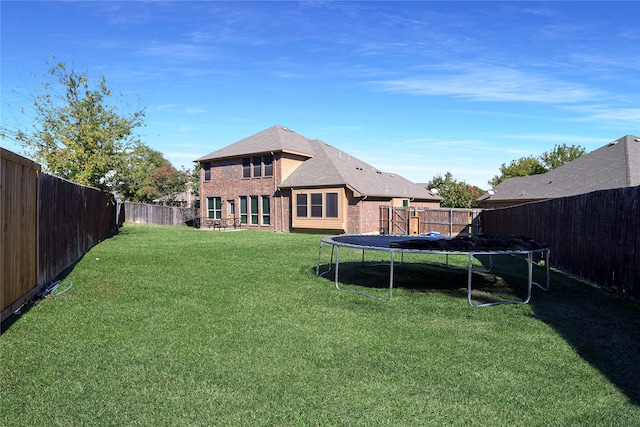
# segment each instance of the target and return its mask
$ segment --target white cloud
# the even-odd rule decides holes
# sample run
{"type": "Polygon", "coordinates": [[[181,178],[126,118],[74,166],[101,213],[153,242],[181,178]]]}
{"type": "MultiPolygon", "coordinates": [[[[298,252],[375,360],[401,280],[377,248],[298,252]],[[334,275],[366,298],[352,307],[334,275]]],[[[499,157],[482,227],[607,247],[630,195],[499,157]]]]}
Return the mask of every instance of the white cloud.
{"type": "Polygon", "coordinates": [[[585,101],[596,97],[600,92],[579,84],[571,83],[541,74],[526,72],[517,69],[495,66],[469,66],[451,70],[447,73],[437,72],[420,76],[401,78],[390,80],[373,81],[368,84],[381,90],[420,95],[449,96],[475,101],[530,102],[560,104],[585,101]]]}
{"type": "Polygon", "coordinates": [[[208,112],[208,110],[206,109],[194,107],[186,107],[184,111],[187,115],[203,114],[208,112]]]}
{"type": "Polygon", "coordinates": [[[174,61],[208,61],[214,59],[211,47],[203,45],[180,43],[170,43],[164,44],[156,43],[152,43],[135,51],[134,53],[141,56],[156,57],[165,60],[169,62],[174,61]]]}
{"type": "Polygon", "coordinates": [[[633,123],[636,127],[640,126],[640,108],[599,108],[593,110],[588,116],[582,119],[584,121],[598,120],[609,121],[625,122],[627,121],[633,123]]]}

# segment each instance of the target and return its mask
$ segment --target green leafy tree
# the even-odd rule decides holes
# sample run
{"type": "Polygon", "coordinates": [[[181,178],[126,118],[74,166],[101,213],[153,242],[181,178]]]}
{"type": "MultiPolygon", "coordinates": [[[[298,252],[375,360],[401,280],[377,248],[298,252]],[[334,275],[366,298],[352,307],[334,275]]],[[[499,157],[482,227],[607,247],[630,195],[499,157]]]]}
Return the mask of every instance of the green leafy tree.
{"type": "Polygon", "coordinates": [[[143,124],[144,109],[127,114],[119,114],[116,106],[107,104],[113,95],[107,84],[105,77],[101,76],[95,85],[91,83],[86,72],[80,73],[68,68],[64,62],[59,62],[54,65],[46,63],[52,67],[47,71],[52,81],[43,84],[44,93],[31,96],[35,112],[35,119],[31,130],[20,130],[13,132],[2,132],[4,137],[11,137],[21,144],[31,157],[43,165],[43,169],[63,178],[82,184],[94,186],[106,190],[127,148],[131,147],[135,138],[133,130],[143,124]]]}
{"type": "Polygon", "coordinates": [[[584,147],[574,145],[568,146],[565,144],[560,145],[556,145],[553,150],[544,153],[540,156],[540,160],[547,170],[551,170],[563,165],[584,155],[586,151],[584,147]]]}
{"type": "Polygon", "coordinates": [[[493,187],[506,179],[516,177],[540,174],[547,172],[578,158],[586,153],[586,149],[580,146],[563,144],[554,146],[553,150],[545,152],[538,157],[529,156],[520,158],[512,161],[509,165],[503,163],[500,168],[500,175],[496,175],[488,183],[493,187]]]}
{"type": "Polygon", "coordinates": [[[503,163],[500,168],[501,175],[495,177],[489,181],[489,185],[495,186],[506,179],[511,178],[531,175],[540,174],[546,172],[547,170],[538,159],[532,156],[524,157],[511,161],[511,163],[507,165],[503,163]]]}
{"type": "Polygon", "coordinates": [[[156,169],[169,163],[163,156],[162,153],[143,144],[138,141],[133,148],[127,150],[116,167],[116,171],[112,185],[112,189],[117,192],[127,200],[138,202],[149,202],[161,196],[152,178],[153,173],[156,169]]]}
{"type": "Polygon", "coordinates": [[[475,201],[483,191],[475,186],[471,186],[464,181],[458,181],[453,177],[452,173],[448,171],[444,176],[437,175],[430,181],[426,184],[428,189],[438,189],[438,195],[442,197],[441,207],[456,208],[471,208],[475,201]]]}
{"type": "Polygon", "coordinates": [[[190,189],[195,192],[199,192],[200,174],[201,167],[199,163],[195,163],[191,170],[188,170],[183,168],[182,172],[187,176],[187,184],[190,189]]]}
{"type": "Polygon", "coordinates": [[[163,196],[171,196],[184,191],[189,186],[189,182],[193,179],[193,171],[177,170],[168,160],[163,157],[162,153],[138,142],[135,146],[126,152],[122,162],[118,164],[117,168],[112,174],[111,188],[118,193],[126,200],[149,203],[163,196]]]}

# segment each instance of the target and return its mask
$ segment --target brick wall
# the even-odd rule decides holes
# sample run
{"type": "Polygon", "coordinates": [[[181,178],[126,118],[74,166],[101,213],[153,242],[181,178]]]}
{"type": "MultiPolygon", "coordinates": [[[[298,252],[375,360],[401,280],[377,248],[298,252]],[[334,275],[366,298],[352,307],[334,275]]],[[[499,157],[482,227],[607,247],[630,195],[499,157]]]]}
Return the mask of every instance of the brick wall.
{"type": "Polygon", "coordinates": [[[240,203],[239,196],[270,196],[270,209],[271,225],[259,225],[243,224],[243,227],[270,230],[281,230],[281,204],[279,198],[280,193],[275,185],[279,175],[279,160],[274,159],[274,176],[270,177],[248,178],[242,179],[242,159],[231,159],[211,163],[210,176],[210,181],[204,181],[204,170],[201,171],[200,195],[201,193],[200,218],[207,217],[207,197],[222,197],[222,216],[225,218],[229,217],[229,201],[235,201],[236,217],[240,218],[240,203]]]}

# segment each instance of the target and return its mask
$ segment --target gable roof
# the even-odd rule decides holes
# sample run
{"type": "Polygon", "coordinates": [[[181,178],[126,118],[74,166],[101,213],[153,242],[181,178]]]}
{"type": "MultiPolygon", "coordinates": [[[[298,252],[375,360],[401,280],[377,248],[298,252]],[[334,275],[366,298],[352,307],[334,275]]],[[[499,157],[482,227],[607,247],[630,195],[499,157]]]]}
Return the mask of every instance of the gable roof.
{"type": "Polygon", "coordinates": [[[309,141],[314,151],[314,157],[305,161],[288,177],[278,186],[282,188],[292,188],[345,185],[363,196],[380,197],[387,198],[392,197],[436,201],[442,200],[442,198],[429,192],[425,187],[410,181],[398,175],[381,171],[370,165],[320,140],[309,141]]]}
{"type": "Polygon", "coordinates": [[[486,193],[477,200],[481,201],[538,200],[576,195],[594,191],[640,185],[640,138],[631,135],[627,135],[544,174],[526,176],[506,179],[494,188],[494,194],[486,193]]]}
{"type": "Polygon", "coordinates": [[[267,129],[201,157],[195,160],[198,162],[258,154],[277,152],[286,152],[298,154],[309,157],[313,156],[311,147],[307,138],[283,126],[276,125],[267,129]]]}
{"type": "Polygon", "coordinates": [[[295,153],[308,158],[278,186],[283,189],[296,188],[338,186],[347,186],[362,196],[393,198],[407,198],[439,202],[442,198],[429,192],[425,187],[414,183],[398,175],[380,171],[368,164],[320,140],[311,140],[284,127],[277,125],[242,140],[201,157],[197,161],[201,162],[235,157],[255,155],[263,153],[280,152],[295,153]]]}

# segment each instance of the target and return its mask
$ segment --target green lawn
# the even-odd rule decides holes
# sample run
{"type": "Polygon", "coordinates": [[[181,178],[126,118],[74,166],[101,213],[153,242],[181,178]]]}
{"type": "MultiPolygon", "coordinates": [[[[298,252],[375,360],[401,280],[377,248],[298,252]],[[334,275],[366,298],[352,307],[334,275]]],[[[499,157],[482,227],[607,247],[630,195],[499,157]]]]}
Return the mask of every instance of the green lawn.
{"type": "MultiPolygon", "coordinates": [[[[81,425],[230,425],[463,426],[640,426],[640,305],[616,297],[554,271],[549,293],[534,288],[531,304],[476,308],[468,306],[465,290],[467,273],[418,264],[410,256],[396,269],[397,287],[389,303],[335,290],[332,278],[315,276],[320,236],[247,231],[223,232],[126,224],[118,235],[95,246],[70,272],[62,284],[74,283],[66,293],[40,301],[11,324],[6,322],[0,341],[0,424],[8,426],[81,425]]],[[[523,263],[515,259],[494,260],[494,274],[473,276],[479,297],[522,297],[523,263]]],[[[345,251],[340,273],[346,287],[386,296],[388,267],[359,266],[359,254],[345,251]]]]}

